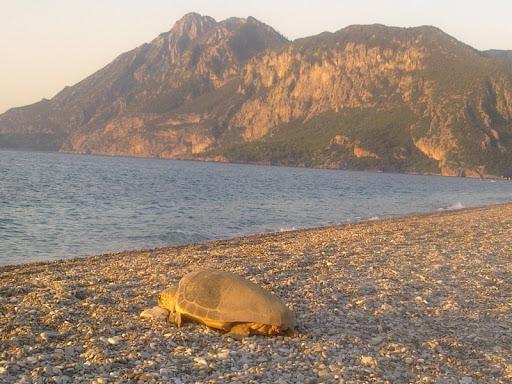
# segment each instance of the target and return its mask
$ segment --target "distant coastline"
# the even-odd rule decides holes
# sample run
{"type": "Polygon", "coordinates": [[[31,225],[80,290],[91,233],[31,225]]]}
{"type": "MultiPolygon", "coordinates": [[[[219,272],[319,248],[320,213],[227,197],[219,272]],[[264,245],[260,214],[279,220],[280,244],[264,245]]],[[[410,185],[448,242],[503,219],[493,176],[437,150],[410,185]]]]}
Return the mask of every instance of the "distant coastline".
{"type": "Polygon", "coordinates": [[[504,176],[484,175],[480,176],[473,174],[461,176],[459,175],[449,175],[438,173],[427,172],[423,173],[419,172],[412,172],[384,171],[376,169],[360,169],[340,168],[324,166],[309,166],[299,165],[273,164],[269,162],[248,162],[223,160],[212,158],[176,157],[169,157],[126,155],[120,155],[104,153],[86,153],[67,151],[54,151],[34,150],[22,149],[0,148],[0,151],[29,152],[83,156],[114,158],[130,158],[141,159],[164,160],[183,161],[209,163],[219,163],[245,165],[252,165],[274,167],[328,170],[350,172],[358,172],[382,174],[401,174],[415,176],[433,176],[438,177],[461,178],[488,180],[512,180],[504,176]]]}

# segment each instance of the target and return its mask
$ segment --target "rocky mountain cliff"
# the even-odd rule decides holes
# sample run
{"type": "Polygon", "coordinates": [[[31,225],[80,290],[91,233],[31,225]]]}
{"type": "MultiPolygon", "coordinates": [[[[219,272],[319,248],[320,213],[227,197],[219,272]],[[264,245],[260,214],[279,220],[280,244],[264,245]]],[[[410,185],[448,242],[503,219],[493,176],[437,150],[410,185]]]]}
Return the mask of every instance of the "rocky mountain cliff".
{"type": "Polygon", "coordinates": [[[170,30],[154,40],[120,56],[109,65],[72,87],[68,87],[53,98],[25,107],[12,109],[0,116],[0,147],[115,155],[152,156],[337,168],[475,176],[512,174],[512,63],[508,51],[477,51],[433,27],[397,28],[379,25],[351,26],[334,33],[326,33],[290,42],[270,27],[252,18],[240,19],[234,18],[219,22],[207,16],[187,14],[170,30]]]}
{"type": "Polygon", "coordinates": [[[494,50],[489,50],[481,52],[485,55],[485,56],[490,58],[499,59],[512,60],[512,50],[496,50],[492,49],[494,50]]]}
{"type": "Polygon", "coordinates": [[[286,43],[286,39],[269,27],[253,18],[243,19],[233,18],[217,23],[213,18],[192,13],[179,20],[170,31],[159,36],[151,42],[121,55],[110,64],[74,86],[65,88],[51,100],[47,100],[25,107],[12,109],[0,116],[0,146],[4,147],[119,155],[175,157],[189,155],[201,152],[215,141],[217,125],[225,121],[236,107],[236,87],[232,84],[248,60],[267,49],[275,49],[286,43]],[[234,104],[216,109],[210,114],[182,112],[191,101],[196,101],[201,96],[212,107],[229,103],[228,97],[234,104]]]}

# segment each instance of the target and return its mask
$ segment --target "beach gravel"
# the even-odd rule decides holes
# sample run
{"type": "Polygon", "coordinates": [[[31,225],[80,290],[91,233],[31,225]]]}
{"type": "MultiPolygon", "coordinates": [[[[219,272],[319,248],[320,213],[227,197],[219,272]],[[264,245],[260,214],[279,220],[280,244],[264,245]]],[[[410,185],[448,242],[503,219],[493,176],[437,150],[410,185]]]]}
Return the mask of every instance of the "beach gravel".
{"type": "Polygon", "coordinates": [[[177,247],[106,255],[47,263],[0,267],[0,383],[7,383],[428,383],[439,384],[512,383],[512,204],[351,224],[341,226],[256,236],[177,247]],[[276,294],[296,313],[299,334],[292,337],[250,337],[239,341],[224,337],[217,331],[191,322],[180,328],[162,320],[166,314],[154,309],[158,292],[179,281],[182,275],[199,268],[217,268],[238,273],[276,294]]]}

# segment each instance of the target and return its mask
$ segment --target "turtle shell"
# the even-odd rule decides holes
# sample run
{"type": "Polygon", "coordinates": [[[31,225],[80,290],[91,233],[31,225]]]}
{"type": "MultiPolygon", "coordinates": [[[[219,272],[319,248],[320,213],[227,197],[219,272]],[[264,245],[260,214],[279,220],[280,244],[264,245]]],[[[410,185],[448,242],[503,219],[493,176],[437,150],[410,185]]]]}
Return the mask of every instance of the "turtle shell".
{"type": "Polygon", "coordinates": [[[191,272],[183,277],[179,283],[176,298],[176,307],[177,311],[207,322],[211,321],[228,323],[241,322],[264,324],[279,326],[284,330],[294,327],[294,319],[291,311],[271,293],[257,285],[233,273],[209,269],[191,272]]]}

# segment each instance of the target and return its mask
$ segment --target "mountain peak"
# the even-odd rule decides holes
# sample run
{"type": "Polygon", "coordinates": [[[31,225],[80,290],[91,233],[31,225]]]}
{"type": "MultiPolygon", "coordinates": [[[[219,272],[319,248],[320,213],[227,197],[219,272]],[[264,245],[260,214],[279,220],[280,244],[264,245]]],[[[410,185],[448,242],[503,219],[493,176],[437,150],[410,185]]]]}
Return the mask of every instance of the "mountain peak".
{"type": "Polygon", "coordinates": [[[207,15],[202,15],[193,11],[182,16],[177,22],[177,24],[182,23],[197,23],[195,24],[201,23],[207,21],[215,21],[213,18],[207,15]]]}
{"type": "Polygon", "coordinates": [[[190,39],[194,39],[209,29],[217,24],[216,20],[209,16],[203,16],[197,13],[188,13],[176,22],[171,31],[171,33],[179,35],[188,37],[190,39]]]}

